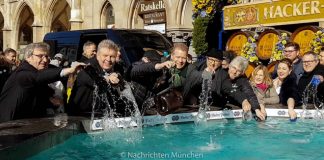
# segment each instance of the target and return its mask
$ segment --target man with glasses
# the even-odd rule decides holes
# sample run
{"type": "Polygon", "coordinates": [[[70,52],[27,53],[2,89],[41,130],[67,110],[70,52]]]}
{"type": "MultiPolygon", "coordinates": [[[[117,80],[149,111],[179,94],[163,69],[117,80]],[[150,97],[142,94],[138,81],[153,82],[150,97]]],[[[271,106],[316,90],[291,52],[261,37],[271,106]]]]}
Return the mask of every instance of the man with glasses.
{"type": "Polygon", "coordinates": [[[314,75],[315,76],[320,80],[320,83],[318,87],[318,93],[322,100],[324,92],[323,78],[324,76],[324,66],[320,65],[319,63],[319,59],[317,54],[311,51],[307,52],[306,52],[302,59],[302,61],[304,72],[299,81],[298,86],[298,90],[301,96],[305,90],[307,86],[311,81],[314,75]]]}
{"type": "MultiPolygon", "coordinates": [[[[206,60],[201,62],[196,62],[195,66],[188,79],[186,83],[185,88],[183,94],[185,98],[185,102],[191,100],[191,104],[197,104],[199,95],[202,91],[202,83],[211,83],[211,98],[207,102],[219,107],[225,107],[228,102],[226,98],[228,96],[237,103],[234,105],[242,105],[243,110],[247,111],[251,110],[251,101],[250,101],[253,97],[251,93],[253,94],[255,99],[256,105],[253,104],[252,108],[256,111],[257,116],[262,120],[265,120],[265,115],[262,114],[258,105],[257,99],[251,87],[250,93],[243,92],[237,88],[233,88],[232,82],[230,80],[226,71],[222,69],[223,52],[213,48],[207,52],[206,56],[206,60]]],[[[244,71],[247,65],[243,68],[236,68],[235,62],[231,62],[232,65],[230,65],[229,72],[235,69],[235,73],[233,72],[236,75],[233,79],[244,74],[244,71]]],[[[245,82],[249,85],[248,81],[245,82]]]]}
{"type": "MultiPolygon", "coordinates": [[[[292,67],[295,74],[297,78],[296,79],[296,83],[298,83],[298,82],[304,71],[303,72],[303,68],[301,60],[298,56],[299,56],[300,52],[300,47],[298,43],[292,42],[288,42],[285,46],[283,55],[284,57],[289,59],[293,62],[293,66],[292,67]]],[[[272,77],[274,80],[277,76],[277,68],[278,66],[276,64],[272,77]]]]}
{"type": "Polygon", "coordinates": [[[249,82],[249,81],[245,75],[245,72],[248,66],[248,60],[242,56],[238,56],[233,59],[229,65],[228,73],[230,80],[232,84],[231,93],[235,93],[236,92],[241,93],[241,99],[243,99],[242,103],[237,104],[237,100],[233,101],[233,97],[232,96],[228,97],[228,100],[230,104],[232,104],[237,105],[242,104],[242,108],[244,113],[251,111],[256,114],[259,120],[265,120],[267,115],[264,107],[261,108],[257,98],[249,82]]]}
{"type": "Polygon", "coordinates": [[[86,64],[80,63],[74,63],[73,67],[64,69],[60,68],[48,68],[49,60],[48,54],[50,49],[48,44],[44,43],[33,43],[28,45],[25,49],[25,60],[20,65],[12,74],[7,81],[2,90],[0,98],[0,122],[3,122],[15,119],[30,118],[40,117],[47,116],[47,108],[53,107],[53,103],[50,98],[53,96],[54,92],[53,90],[49,88],[48,84],[59,80],[64,77],[77,71],[82,66],[86,64]]]}
{"type": "Polygon", "coordinates": [[[211,79],[215,78],[215,74],[219,72],[216,71],[221,68],[223,57],[222,51],[217,50],[213,48],[206,53],[206,59],[202,61],[198,61],[194,63],[189,66],[189,70],[191,71],[185,84],[184,90],[183,94],[185,99],[185,102],[189,104],[198,104],[198,98],[202,90],[202,84],[204,80],[204,79],[208,79],[213,80],[211,79]]]}

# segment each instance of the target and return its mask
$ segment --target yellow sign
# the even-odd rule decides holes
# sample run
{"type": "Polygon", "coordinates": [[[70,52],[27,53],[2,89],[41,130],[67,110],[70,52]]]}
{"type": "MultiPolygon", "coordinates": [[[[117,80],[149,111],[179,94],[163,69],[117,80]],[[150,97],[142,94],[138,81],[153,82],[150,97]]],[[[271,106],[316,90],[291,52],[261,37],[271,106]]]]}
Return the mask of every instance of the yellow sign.
{"type": "Polygon", "coordinates": [[[224,29],[227,30],[236,29],[257,27],[264,26],[271,26],[280,25],[301,23],[314,22],[324,21],[324,0],[283,0],[279,1],[270,0],[257,3],[252,3],[235,5],[231,5],[224,7],[224,29]]]}

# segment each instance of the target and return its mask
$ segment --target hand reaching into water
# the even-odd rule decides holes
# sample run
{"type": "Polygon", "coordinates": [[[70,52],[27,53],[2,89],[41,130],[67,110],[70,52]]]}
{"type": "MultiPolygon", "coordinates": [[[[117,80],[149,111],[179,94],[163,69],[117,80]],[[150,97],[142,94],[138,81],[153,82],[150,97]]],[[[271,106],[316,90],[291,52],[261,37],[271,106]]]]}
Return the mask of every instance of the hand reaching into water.
{"type": "Polygon", "coordinates": [[[266,107],[262,104],[260,104],[260,110],[262,114],[266,117],[267,115],[265,108],[266,107]]]}
{"type": "Polygon", "coordinates": [[[257,117],[261,119],[260,120],[264,121],[266,117],[266,114],[262,113],[263,112],[259,110],[261,109],[256,109],[255,112],[257,117]]]}
{"type": "Polygon", "coordinates": [[[251,105],[246,98],[242,103],[242,108],[244,112],[250,111],[251,109],[251,105]]]}
{"type": "Polygon", "coordinates": [[[288,112],[290,119],[296,119],[297,115],[297,113],[293,110],[295,109],[288,109],[288,112]]]}

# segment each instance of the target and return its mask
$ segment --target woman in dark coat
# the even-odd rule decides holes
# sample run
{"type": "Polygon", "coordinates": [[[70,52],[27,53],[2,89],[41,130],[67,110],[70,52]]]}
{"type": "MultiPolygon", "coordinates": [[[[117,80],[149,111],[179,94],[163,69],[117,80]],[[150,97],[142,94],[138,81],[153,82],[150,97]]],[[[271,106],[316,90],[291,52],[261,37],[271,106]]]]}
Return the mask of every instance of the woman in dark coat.
{"type": "Polygon", "coordinates": [[[289,59],[285,58],[285,59],[279,61],[277,70],[278,76],[275,80],[274,78],[273,84],[276,90],[279,95],[280,103],[283,105],[288,106],[288,113],[291,120],[295,120],[297,117],[296,111],[295,113],[294,108],[300,101],[300,96],[298,92],[296,81],[296,76],[292,70],[292,63],[289,59]]]}

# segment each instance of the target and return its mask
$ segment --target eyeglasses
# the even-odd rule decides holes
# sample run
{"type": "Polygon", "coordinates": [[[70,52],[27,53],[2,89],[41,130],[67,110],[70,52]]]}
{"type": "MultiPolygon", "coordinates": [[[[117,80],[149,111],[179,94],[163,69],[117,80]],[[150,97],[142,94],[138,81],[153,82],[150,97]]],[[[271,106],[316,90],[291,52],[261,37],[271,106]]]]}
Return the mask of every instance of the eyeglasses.
{"type": "Polygon", "coordinates": [[[303,64],[306,64],[311,63],[317,61],[315,60],[310,60],[308,61],[302,61],[303,64]]]}
{"type": "Polygon", "coordinates": [[[208,60],[213,63],[220,63],[221,61],[217,59],[213,59],[209,57],[207,57],[207,61],[208,60]]]}
{"type": "Polygon", "coordinates": [[[229,65],[229,67],[235,70],[237,74],[242,74],[243,72],[243,71],[239,69],[232,65],[229,65]]]}
{"type": "Polygon", "coordinates": [[[54,57],[53,59],[55,59],[59,61],[62,61],[62,58],[58,57],[54,57]]]}
{"type": "Polygon", "coordinates": [[[49,56],[44,54],[37,55],[35,54],[31,54],[41,59],[45,59],[43,58],[49,59],[49,56]]]}
{"type": "Polygon", "coordinates": [[[284,50],[285,53],[291,53],[297,50],[284,50]]]}

